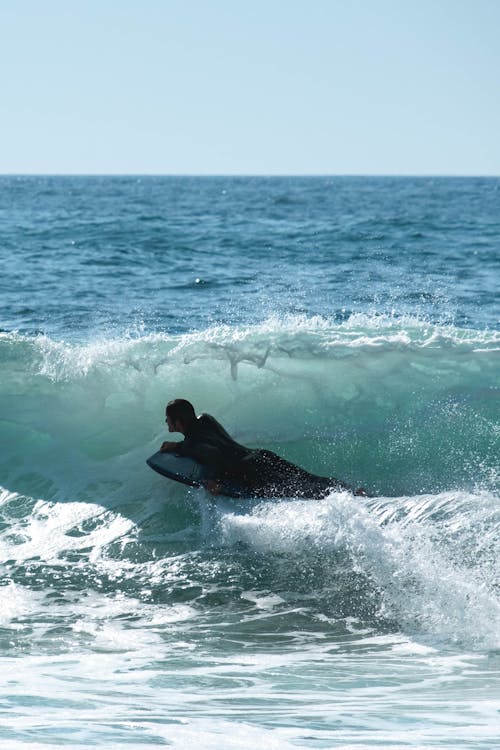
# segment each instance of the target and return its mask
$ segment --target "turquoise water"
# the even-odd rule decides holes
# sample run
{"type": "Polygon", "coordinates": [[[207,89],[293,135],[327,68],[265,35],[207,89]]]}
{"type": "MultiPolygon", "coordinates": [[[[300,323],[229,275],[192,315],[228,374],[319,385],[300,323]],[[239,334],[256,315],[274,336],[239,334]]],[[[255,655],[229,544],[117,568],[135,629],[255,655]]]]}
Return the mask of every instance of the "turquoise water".
{"type": "Polygon", "coordinates": [[[498,748],[500,713],[499,329],[500,187],[499,179],[323,178],[103,178],[0,177],[2,292],[0,299],[0,548],[1,748],[105,747],[296,748],[498,748]],[[215,500],[155,475],[144,462],[165,438],[164,404],[176,395],[191,398],[198,410],[211,412],[243,443],[271,448],[311,470],[365,486],[375,497],[364,501],[339,492],[319,501],[248,502],[215,500]]]}

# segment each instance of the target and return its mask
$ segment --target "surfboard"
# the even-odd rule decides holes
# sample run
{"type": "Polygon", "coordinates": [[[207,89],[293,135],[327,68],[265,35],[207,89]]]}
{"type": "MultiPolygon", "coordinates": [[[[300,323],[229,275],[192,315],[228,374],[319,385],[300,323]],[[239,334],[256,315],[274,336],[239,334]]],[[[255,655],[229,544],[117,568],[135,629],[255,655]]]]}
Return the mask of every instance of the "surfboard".
{"type": "MultiPolygon", "coordinates": [[[[181,456],[174,453],[169,453],[157,452],[145,461],[155,471],[168,478],[183,484],[194,487],[202,487],[203,483],[206,478],[206,471],[204,467],[192,458],[181,456]]],[[[221,488],[220,494],[225,496],[234,498],[243,497],[249,493],[242,487],[230,486],[223,484],[221,488]]]]}
{"type": "MultiPolygon", "coordinates": [[[[207,478],[206,468],[190,457],[186,457],[173,453],[167,453],[157,452],[145,461],[153,470],[166,477],[177,482],[193,487],[203,487],[204,482],[207,478]]],[[[256,496],[246,487],[241,485],[224,482],[221,486],[219,494],[228,498],[243,498],[248,499],[256,496]]],[[[283,495],[271,495],[265,497],[275,497],[283,495]]],[[[307,497],[315,497],[317,496],[313,493],[307,497]]],[[[294,492],[290,490],[290,496],[294,496],[294,492]]]]}

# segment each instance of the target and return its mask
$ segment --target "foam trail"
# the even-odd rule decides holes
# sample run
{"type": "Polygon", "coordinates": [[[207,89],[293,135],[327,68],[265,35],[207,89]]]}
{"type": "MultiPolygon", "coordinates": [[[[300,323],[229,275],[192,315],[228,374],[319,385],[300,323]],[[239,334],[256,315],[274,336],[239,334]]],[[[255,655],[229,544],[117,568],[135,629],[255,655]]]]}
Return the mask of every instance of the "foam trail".
{"type": "MultiPolygon", "coordinates": [[[[260,554],[278,554],[293,558],[310,560],[318,552],[322,560],[322,575],[316,577],[316,586],[328,588],[347,558],[350,569],[361,574],[381,592],[379,616],[384,619],[395,619],[404,630],[474,647],[497,649],[500,645],[500,569],[495,548],[484,548],[484,541],[463,515],[460,506],[453,512],[453,498],[447,495],[433,497],[435,507],[446,505],[449,516],[454,515],[453,525],[465,532],[460,537],[446,538],[439,534],[439,518],[425,514],[430,497],[405,499],[406,513],[399,512],[399,520],[390,520],[374,511],[378,501],[367,507],[348,494],[341,492],[321,501],[288,501],[276,504],[263,503],[248,514],[224,513],[219,520],[221,543],[231,546],[243,543],[260,554]],[[330,556],[331,568],[324,569],[324,557],[330,556]],[[466,545],[470,549],[464,559],[466,545]]],[[[489,496],[489,509],[485,512],[484,497],[462,495],[461,501],[475,507],[484,529],[491,538],[498,539],[500,531],[500,506],[497,498],[489,496]]]]}

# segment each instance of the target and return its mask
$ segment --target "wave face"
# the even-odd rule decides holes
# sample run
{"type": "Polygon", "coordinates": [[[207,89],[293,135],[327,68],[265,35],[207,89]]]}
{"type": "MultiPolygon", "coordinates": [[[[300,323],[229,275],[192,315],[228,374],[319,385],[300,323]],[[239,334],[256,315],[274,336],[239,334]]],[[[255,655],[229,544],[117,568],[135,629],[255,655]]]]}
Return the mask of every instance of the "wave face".
{"type": "Polygon", "coordinates": [[[469,488],[495,489],[498,485],[499,334],[427,326],[418,322],[356,316],[343,324],[332,324],[322,319],[292,319],[244,328],[217,327],[201,333],[182,336],[154,335],[80,345],[4,333],[0,340],[0,354],[3,375],[0,393],[3,483],[9,489],[35,494],[40,487],[49,499],[82,498],[97,481],[123,486],[123,497],[152,481],[143,461],[164,439],[163,414],[166,401],[179,395],[191,399],[198,410],[212,413],[244,444],[269,447],[311,470],[368,486],[373,494],[398,495],[469,488]]]}

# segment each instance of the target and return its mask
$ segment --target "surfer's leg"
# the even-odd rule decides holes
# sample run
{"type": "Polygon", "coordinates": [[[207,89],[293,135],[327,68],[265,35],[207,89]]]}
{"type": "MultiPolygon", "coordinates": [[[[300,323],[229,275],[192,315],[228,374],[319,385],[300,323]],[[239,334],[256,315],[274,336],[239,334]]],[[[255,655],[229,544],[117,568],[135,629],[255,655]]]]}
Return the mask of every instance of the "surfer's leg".
{"type": "Polygon", "coordinates": [[[255,468],[254,481],[254,489],[265,496],[272,497],[298,496],[312,498],[319,498],[326,497],[330,491],[347,491],[362,496],[367,496],[363,489],[355,490],[347,484],[333,477],[325,477],[313,474],[281,457],[270,450],[258,450],[251,459],[255,468]]]}
{"type": "Polygon", "coordinates": [[[337,479],[315,475],[277,455],[271,451],[261,449],[256,457],[256,464],[259,481],[263,489],[274,497],[296,496],[317,498],[326,496],[329,489],[350,489],[337,479]]]}

